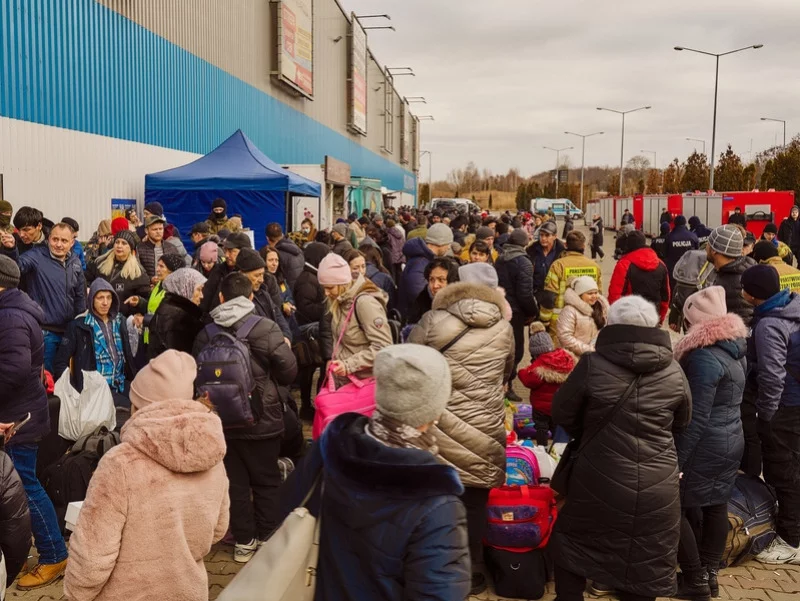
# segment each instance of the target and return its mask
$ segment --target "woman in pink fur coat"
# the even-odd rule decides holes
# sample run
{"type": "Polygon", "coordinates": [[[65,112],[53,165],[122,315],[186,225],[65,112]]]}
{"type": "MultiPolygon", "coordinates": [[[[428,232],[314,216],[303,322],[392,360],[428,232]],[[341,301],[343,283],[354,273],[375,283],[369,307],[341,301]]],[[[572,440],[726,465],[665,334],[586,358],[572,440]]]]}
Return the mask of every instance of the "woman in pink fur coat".
{"type": "Polygon", "coordinates": [[[222,462],[226,449],[221,421],[203,402],[192,400],[196,363],[190,355],[169,349],[138,373],[131,385],[132,416],[121,431],[121,443],[105,454],[93,476],[70,545],[70,555],[64,582],[65,597],[71,601],[113,601],[159,600],[204,601],[208,599],[208,581],[203,559],[213,544],[223,537],[228,527],[229,515],[228,479],[222,462]]]}

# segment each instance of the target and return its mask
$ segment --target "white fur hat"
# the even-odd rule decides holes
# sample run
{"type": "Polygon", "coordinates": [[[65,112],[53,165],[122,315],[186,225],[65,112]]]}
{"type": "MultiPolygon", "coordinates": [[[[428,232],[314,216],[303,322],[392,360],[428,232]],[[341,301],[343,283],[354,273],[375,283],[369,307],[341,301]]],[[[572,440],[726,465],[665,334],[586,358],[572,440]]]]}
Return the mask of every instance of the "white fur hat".
{"type": "Polygon", "coordinates": [[[622,297],[611,305],[608,316],[608,325],[630,325],[653,328],[659,326],[659,316],[654,305],[640,296],[634,295],[622,297]]]}

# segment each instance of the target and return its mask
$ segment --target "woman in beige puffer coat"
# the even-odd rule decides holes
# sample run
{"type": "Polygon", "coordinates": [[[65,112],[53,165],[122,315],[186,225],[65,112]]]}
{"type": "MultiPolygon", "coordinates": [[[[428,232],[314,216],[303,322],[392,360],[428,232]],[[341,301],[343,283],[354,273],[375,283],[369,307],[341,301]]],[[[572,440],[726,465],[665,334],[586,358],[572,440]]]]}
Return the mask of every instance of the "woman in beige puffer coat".
{"type": "Polygon", "coordinates": [[[592,277],[582,276],[571,281],[565,292],[565,305],[560,314],[556,331],[559,345],[566,350],[578,356],[588,352],[594,352],[594,343],[601,328],[605,325],[609,308],[608,300],[600,294],[596,283],[592,277]]]}
{"type": "Polygon", "coordinates": [[[452,376],[452,393],[444,413],[433,430],[441,459],[456,468],[465,490],[462,500],[467,510],[469,544],[474,574],[482,562],[481,543],[485,526],[485,508],[490,489],[504,484],[506,464],[505,450],[506,438],[504,423],[504,385],[510,377],[514,364],[514,339],[512,327],[503,317],[506,302],[502,292],[484,285],[464,282],[450,285],[438,293],[433,302],[432,311],[426,313],[410,334],[408,342],[425,345],[442,351],[449,364],[452,376]]]}

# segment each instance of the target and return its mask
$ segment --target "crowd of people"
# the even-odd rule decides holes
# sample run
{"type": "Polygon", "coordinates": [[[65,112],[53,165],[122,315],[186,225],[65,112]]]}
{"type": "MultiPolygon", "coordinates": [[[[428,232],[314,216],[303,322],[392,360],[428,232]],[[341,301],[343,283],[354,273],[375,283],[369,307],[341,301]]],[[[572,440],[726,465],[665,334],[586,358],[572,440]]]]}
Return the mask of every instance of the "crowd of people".
{"type": "Polygon", "coordinates": [[[483,549],[489,493],[506,482],[506,402],[521,403],[514,381],[529,389],[537,443],[545,445],[560,426],[579,445],[592,439],[591,459],[578,455],[549,546],[559,601],[580,600],[587,582],[633,601],[672,595],[702,601],[715,594],[728,525],[726,507],[738,472],[765,477],[780,502],[775,541],[757,557],[767,563],[800,563],[800,326],[800,271],[791,265],[800,248],[800,210],[755,240],[738,210],[727,224],[710,230],[695,217],[662,215],[661,234],[649,243],[628,212],[616,243],[617,261],[605,296],[601,266],[605,225],[596,214],[586,236],[568,218],[561,233],[554,216],[429,211],[404,207],[342,218],[327,232],[307,218],[291,233],[278,224],[245,224],[218,198],[207,220],[193,225],[185,243],[158,202],[100,224],[85,246],[77,241],[79,225],[70,217],[50,222],[38,209],[0,204],[0,418],[10,464],[0,457],[0,516],[14,506],[14,539],[0,535],[8,582],[29,590],[63,577],[67,599],[207,598],[204,556],[223,537],[233,545],[233,561],[246,564],[303,498],[322,522],[316,599],[464,599],[487,588],[483,549]],[[37,448],[51,429],[46,382],[64,378],[80,393],[87,372],[100,373],[113,399],[122,442],[105,454],[91,478],[80,518],[67,546],[56,510],[37,476],[37,448]],[[309,450],[302,424],[316,421],[315,393],[374,381],[375,412],[336,416],[309,450]],[[32,533],[39,563],[20,575],[32,533]],[[266,246],[254,249],[248,227],[265,227],[266,246]],[[684,335],[674,347],[667,327],[684,335]],[[13,429],[30,412],[30,422],[13,429]]]}

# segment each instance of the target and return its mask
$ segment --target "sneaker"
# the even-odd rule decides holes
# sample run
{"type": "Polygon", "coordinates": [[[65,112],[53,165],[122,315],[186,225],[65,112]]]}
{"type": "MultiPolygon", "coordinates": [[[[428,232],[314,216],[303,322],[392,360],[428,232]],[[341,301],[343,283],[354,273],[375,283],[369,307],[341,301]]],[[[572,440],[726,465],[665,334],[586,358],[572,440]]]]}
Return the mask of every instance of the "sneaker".
{"type": "Polygon", "coordinates": [[[800,562],[800,549],[793,547],[787,543],[778,535],[770,545],[754,558],[761,563],[774,564],[780,564],[800,562]]]}
{"type": "Polygon", "coordinates": [[[254,538],[248,544],[235,544],[233,558],[236,563],[246,563],[251,560],[258,548],[258,540],[254,538]]]}
{"type": "Polygon", "coordinates": [[[64,576],[67,561],[66,559],[56,564],[38,564],[27,574],[21,577],[17,583],[17,589],[25,591],[35,589],[46,586],[58,580],[64,576]]]}
{"type": "Polygon", "coordinates": [[[611,596],[615,594],[615,590],[611,587],[595,581],[589,581],[588,586],[588,593],[595,597],[602,597],[611,596]]]}

